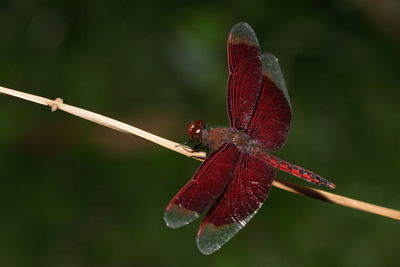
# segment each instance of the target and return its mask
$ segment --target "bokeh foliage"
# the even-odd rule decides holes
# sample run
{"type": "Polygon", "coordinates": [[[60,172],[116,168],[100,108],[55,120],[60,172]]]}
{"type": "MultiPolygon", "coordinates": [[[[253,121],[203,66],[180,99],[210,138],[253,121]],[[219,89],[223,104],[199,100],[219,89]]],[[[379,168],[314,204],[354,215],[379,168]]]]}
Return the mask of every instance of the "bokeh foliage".
{"type": "MultiPolygon", "coordinates": [[[[240,21],[248,21],[256,31],[263,50],[274,54],[279,58],[287,83],[293,107],[293,122],[288,142],[278,156],[322,174],[337,184],[336,193],[394,208],[400,209],[400,89],[400,39],[398,35],[400,13],[397,1],[264,1],[151,1],[88,1],[2,0],[0,4],[0,85],[51,98],[62,97],[65,102],[107,115],[176,141],[186,141],[186,124],[193,119],[206,119],[210,125],[226,125],[225,94],[227,68],[225,43],[230,27],[240,21]],[[392,4],[389,11],[381,6],[392,4]]],[[[61,112],[51,113],[45,107],[0,95],[0,182],[0,266],[310,266],[398,266],[400,227],[396,221],[294,195],[274,188],[264,206],[245,229],[214,255],[205,257],[198,252],[194,240],[198,222],[178,230],[167,229],[162,218],[164,208],[170,199],[191,176],[199,163],[145,141],[103,128],[61,112]]],[[[278,171],[278,178],[294,181],[292,177],[278,171]]]]}

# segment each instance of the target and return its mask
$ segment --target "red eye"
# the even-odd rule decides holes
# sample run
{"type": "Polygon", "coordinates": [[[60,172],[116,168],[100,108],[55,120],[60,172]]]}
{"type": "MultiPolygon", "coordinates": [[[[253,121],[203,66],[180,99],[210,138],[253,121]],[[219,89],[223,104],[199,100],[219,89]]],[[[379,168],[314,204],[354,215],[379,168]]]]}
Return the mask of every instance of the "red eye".
{"type": "Polygon", "coordinates": [[[199,142],[203,141],[202,140],[202,132],[206,127],[206,122],[201,120],[199,120],[197,121],[191,122],[188,127],[188,134],[191,139],[191,140],[199,142]]]}

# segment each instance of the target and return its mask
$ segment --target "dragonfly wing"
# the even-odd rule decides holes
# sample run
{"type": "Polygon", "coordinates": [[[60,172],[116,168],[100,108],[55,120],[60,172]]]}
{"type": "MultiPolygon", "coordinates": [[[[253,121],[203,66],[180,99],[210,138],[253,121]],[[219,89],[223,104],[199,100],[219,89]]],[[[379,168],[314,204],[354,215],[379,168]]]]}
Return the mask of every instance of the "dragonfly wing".
{"type": "Polygon", "coordinates": [[[260,160],[247,154],[241,153],[233,171],[227,186],[224,191],[214,204],[209,210],[201,225],[197,235],[197,245],[201,252],[205,254],[211,254],[217,250],[230,239],[243,227],[244,227],[261,206],[266,198],[275,175],[275,169],[266,164],[260,160]]]}
{"type": "Polygon", "coordinates": [[[164,214],[164,220],[168,227],[177,228],[187,224],[193,221],[209,208],[222,193],[231,174],[234,164],[238,157],[239,152],[235,146],[230,144],[226,144],[210,154],[200,166],[192,178],[177,194],[168,205],[164,214]]]}
{"type": "Polygon", "coordinates": [[[256,106],[250,123],[246,133],[256,140],[267,149],[272,151],[277,150],[283,146],[286,141],[290,127],[291,119],[291,109],[289,97],[280,67],[277,58],[270,54],[263,54],[261,58],[263,70],[262,75],[262,83],[260,92],[256,106]]]}
{"type": "Polygon", "coordinates": [[[228,52],[228,64],[229,72],[227,96],[227,111],[231,127],[244,130],[248,125],[255,106],[261,85],[262,71],[262,64],[260,58],[261,53],[258,41],[254,30],[246,23],[237,23],[231,30],[229,35],[227,44],[228,52]]]}

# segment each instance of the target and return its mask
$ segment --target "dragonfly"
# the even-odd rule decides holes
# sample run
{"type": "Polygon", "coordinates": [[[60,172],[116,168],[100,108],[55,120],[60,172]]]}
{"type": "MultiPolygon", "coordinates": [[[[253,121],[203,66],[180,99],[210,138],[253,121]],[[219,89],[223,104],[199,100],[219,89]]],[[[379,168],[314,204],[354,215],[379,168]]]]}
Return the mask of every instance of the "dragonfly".
{"type": "Polygon", "coordinates": [[[202,120],[191,122],[188,127],[188,134],[192,141],[207,146],[213,150],[197,170],[192,178],[173,198],[166,208],[164,215],[164,221],[169,228],[177,228],[188,224],[206,212],[197,234],[197,246],[202,253],[207,255],[215,252],[245,226],[261,207],[271,188],[275,175],[275,168],[317,185],[334,189],[335,185],[319,175],[313,172],[278,158],[270,153],[281,148],[286,142],[291,122],[291,106],[288,93],[278,60],[274,55],[267,53],[261,54],[260,46],[255,33],[249,24],[242,22],[233,26],[229,34],[227,44],[229,75],[227,89],[227,111],[230,127],[222,127],[208,128],[206,122],[202,120]]]}

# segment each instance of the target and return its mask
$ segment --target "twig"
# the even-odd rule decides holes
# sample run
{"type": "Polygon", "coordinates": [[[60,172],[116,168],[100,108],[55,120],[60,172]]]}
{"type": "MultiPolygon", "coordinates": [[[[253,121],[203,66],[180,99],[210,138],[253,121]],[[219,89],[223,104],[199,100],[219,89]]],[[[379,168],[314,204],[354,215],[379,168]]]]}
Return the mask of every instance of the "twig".
{"type": "Polygon", "coordinates": [[[293,193],[332,203],[367,212],[390,218],[397,220],[400,220],[400,211],[380,206],[357,200],[339,195],[328,192],[321,190],[303,186],[292,183],[286,181],[276,180],[274,184],[275,186],[293,193]]]}
{"type": "MultiPolygon", "coordinates": [[[[24,99],[33,102],[51,107],[52,112],[58,109],[93,122],[128,134],[132,134],[182,154],[202,161],[206,156],[204,152],[200,152],[194,151],[190,148],[181,144],[165,139],[124,123],[118,121],[80,108],[63,103],[62,99],[58,98],[56,100],[52,100],[38,96],[21,92],[3,87],[0,86],[0,93],[9,95],[24,99]]],[[[273,183],[274,186],[294,193],[336,204],[363,211],[398,220],[400,220],[400,211],[379,206],[338,195],[309,187],[302,186],[292,183],[276,179],[273,183]]]]}
{"type": "Polygon", "coordinates": [[[1,93],[13,96],[33,102],[51,107],[52,112],[58,109],[82,118],[115,130],[129,134],[135,135],[142,138],[150,141],[187,156],[190,157],[205,158],[205,153],[194,151],[189,147],[182,145],[152,134],[122,122],[109,118],[96,113],[63,103],[63,99],[59,98],[52,100],[42,97],[22,92],[6,88],[0,86],[0,93],[1,93]]]}

